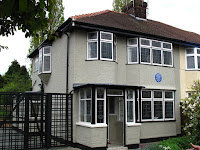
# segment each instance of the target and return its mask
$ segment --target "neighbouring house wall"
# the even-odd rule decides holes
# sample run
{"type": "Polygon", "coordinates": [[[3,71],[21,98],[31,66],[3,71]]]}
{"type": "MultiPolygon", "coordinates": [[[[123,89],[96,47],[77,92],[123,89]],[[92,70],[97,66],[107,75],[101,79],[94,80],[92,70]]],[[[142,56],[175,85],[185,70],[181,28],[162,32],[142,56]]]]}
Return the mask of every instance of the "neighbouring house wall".
{"type": "Polygon", "coordinates": [[[186,92],[187,92],[191,91],[191,87],[194,83],[194,81],[199,80],[200,80],[200,71],[190,71],[186,70],[186,62],[185,49],[186,48],[182,47],[180,49],[180,75],[181,91],[181,99],[184,99],[186,96],[186,92]]]}

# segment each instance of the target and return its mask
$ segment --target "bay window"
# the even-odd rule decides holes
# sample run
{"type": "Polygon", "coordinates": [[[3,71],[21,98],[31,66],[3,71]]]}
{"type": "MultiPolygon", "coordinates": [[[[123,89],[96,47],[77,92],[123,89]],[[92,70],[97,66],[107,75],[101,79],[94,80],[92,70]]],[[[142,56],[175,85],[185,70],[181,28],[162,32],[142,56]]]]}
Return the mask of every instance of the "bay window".
{"type": "Polygon", "coordinates": [[[130,38],[132,39],[128,39],[127,42],[128,57],[128,63],[130,64],[134,63],[138,63],[138,39],[136,38],[130,38]]]}
{"type": "Polygon", "coordinates": [[[142,100],[141,105],[142,121],[149,121],[170,120],[174,120],[174,93],[173,91],[157,90],[142,90],[142,94],[141,92],[142,98],[141,96],[142,100]]]}
{"type": "Polygon", "coordinates": [[[96,109],[97,107],[96,112],[96,117],[97,115],[96,119],[96,123],[105,123],[106,121],[105,113],[106,111],[105,112],[106,107],[104,106],[106,106],[105,99],[106,98],[105,93],[105,89],[103,88],[97,88],[96,91],[96,109]]]}
{"type": "Polygon", "coordinates": [[[127,112],[127,123],[135,123],[135,92],[132,90],[127,90],[126,100],[127,112]]]}
{"type": "Polygon", "coordinates": [[[51,47],[49,46],[45,46],[47,47],[42,47],[39,51],[39,71],[40,75],[42,73],[51,73],[51,47]]]}
{"type": "Polygon", "coordinates": [[[200,49],[198,48],[187,48],[186,51],[186,69],[189,70],[200,70],[200,49]]]}
{"type": "Polygon", "coordinates": [[[35,72],[38,71],[39,60],[37,56],[34,60],[34,66],[33,69],[34,67],[33,71],[35,72]]]}
{"type": "Polygon", "coordinates": [[[101,32],[94,31],[96,32],[89,32],[87,35],[87,60],[101,60],[116,61],[116,37],[112,34],[114,33],[99,31],[101,32]]]}

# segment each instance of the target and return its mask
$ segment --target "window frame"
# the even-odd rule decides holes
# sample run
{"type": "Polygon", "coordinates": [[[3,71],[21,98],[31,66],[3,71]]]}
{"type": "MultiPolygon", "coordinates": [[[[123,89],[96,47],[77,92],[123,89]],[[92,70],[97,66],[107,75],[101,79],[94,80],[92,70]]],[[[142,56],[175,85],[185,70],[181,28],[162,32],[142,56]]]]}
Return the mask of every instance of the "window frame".
{"type": "Polygon", "coordinates": [[[90,122],[87,122],[87,101],[90,101],[90,106],[91,118],[92,120],[92,89],[90,88],[83,88],[79,90],[79,115],[78,120],[80,123],[87,124],[91,124],[91,120],[90,122]],[[82,111],[81,106],[81,101],[83,101],[84,105],[84,116],[83,114],[84,117],[84,121],[81,120],[81,109],[82,111]],[[91,97],[89,98],[87,98],[87,91],[86,93],[87,89],[90,89],[91,95],[91,97]],[[84,94],[84,98],[81,98],[81,90],[83,90],[84,94]]]}
{"type": "Polygon", "coordinates": [[[130,64],[138,64],[139,62],[139,55],[138,42],[138,38],[128,38],[127,41],[127,63],[130,64]],[[129,50],[130,52],[129,48],[137,48],[137,61],[135,62],[129,61],[129,50]],[[137,40],[137,44],[130,45],[129,43],[129,39],[130,41],[132,39],[136,39],[137,40]]]}
{"type": "Polygon", "coordinates": [[[42,74],[45,73],[43,74],[47,73],[51,73],[52,71],[52,53],[51,46],[43,46],[45,47],[43,47],[39,49],[38,64],[38,74],[42,74]],[[50,63],[49,61],[50,70],[48,71],[44,71],[44,66],[45,68],[44,63],[44,58],[46,57],[50,57],[50,63]],[[50,49],[50,53],[46,54],[44,52],[44,48],[48,48],[49,47],[50,49]],[[41,69],[40,71],[40,67],[42,67],[41,69]]]}
{"type": "Polygon", "coordinates": [[[113,33],[108,32],[100,31],[100,60],[102,60],[113,61],[114,59],[113,60],[114,54],[114,47],[113,43],[114,45],[113,37],[113,33]],[[112,51],[111,49],[112,53],[112,58],[111,59],[107,58],[103,58],[102,55],[102,43],[110,43],[112,47],[112,51]],[[109,34],[111,35],[111,40],[106,39],[102,39],[101,37],[102,33],[109,34]]]}
{"type": "Polygon", "coordinates": [[[200,54],[197,53],[198,50],[200,50],[200,48],[189,48],[189,47],[185,49],[185,58],[186,70],[200,70],[200,66],[198,66],[198,56],[200,59],[200,54]],[[194,68],[188,68],[188,66],[187,57],[191,57],[192,55],[194,58],[194,68]],[[188,49],[193,49],[194,53],[192,54],[187,54],[187,50],[190,50],[188,49]]]}
{"type": "Polygon", "coordinates": [[[39,69],[39,56],[38,56],[34,58],[34,71],[32,72],[37,72],[39,69]]]}
{"type": "Polygon", "coordinates": [[[135,109],[136,111],[135,106],[136,103],[135,100],[136,102],[135,97],[135,90],[131,89],[127,89],[126,91],[125,89],[125,104],[126,114],[125,119],[126,117],[126,123],[127,125],[131,125],[136,123],[136,114],[135,109]],[[133,121],[132,122],[128,122],[128,109],[127,105],[128,107],[128,102],[133,102],[133,121]],[[132,91],[132,95],[133,93],[132,98],[133,99],[128,99],[128,91],[132,91]]]}
{"type": "Polygon", "coordinates": [[[140,52],[139,57],[140,55],[140,64],[145,64],[158,66],[162,66],[173,67],[173,44],[168,42],[160,41],[151,39],[143,38],[139,38],[140,47],[139,48],[140,52]],[[150,62],[142,62],[142,48],[146,48],[150,49],[150,62]],[[153,61],[153,50],[160,50],[161,52],[161,64],[155,63],[153,61]],[[164,63],[164,51],[167,51],[171,53],[171,65],[165,64],[164,63]],[[161,43],[161,47],[157,47],[152,45],[152,42],[159,42],[161,43]],[[142,44],[142,40],[147,40],[151,43],[148,45],[144,45],[142,44]],[[169,48],[164,48],[163,45],[165,44],[170,44],[171,46],[170,50],[169,48]]]}
{"type": "Polygon", "coordinates": [[[171,121],[175,120],[175,98],[174,94],[175,96],[175,91],[171,90],[149,90],[152,91],[151,94],[151,98],[143,98],[142,95],[142,91],[149,91],[145,89],[146,90],[141,90],[141,115],[140,113],[141,117],[141,121],[143,122],[156,121],[171,121]],[[142,112],[143,102],[145,102],[146,101],[150,101],[151,103],[151,119],[143,119],[142,116],[143,110],[142,112]],[[155,117],[154,102],[156,102],[157,101],[162,101],[162,112],[163,118],[161,119],[156,119],[155,117]],[[165,115],[165,110],[166,112],[165,106],[165,102],[172,102],[173,104],[173,118],[166,118],[165,115]],[[154,91],[161,91],[162,93],[162,98],[154,98],[154,91]],[[165,98],[165,93],[168,92],[172,92],[172,98],[165,98]]]}
{"type": "Polygon", "coordinates": [[[87,35],[87,60],[97,60],[99,57],[98,47],[99,43],[98,39],[99,35],[99,32],[98,31],[94,31],[92,32],[88,32],[87,35]],[[88,57],[89,55],[89,51],[88,53],[89,48],[88,50],[89,46],[88,47],[89,42],[90,42],[97,42],[97,57],[95,58],[90,58],[88,57]],[[96,33],[97,34],[97,38],[95,39],[90,39],[88,38],[89,36],[88,37],[89,33],[96,33]]]}
{"type": "Polygon", "coordinates": [[[97,87],[95,90],[95,124],[99,124],[98,125],[100,124],[105,125],[106,123],[106,89],[101,87],[97,87]],[[104,111],[104,116],[103,123],[97,123],[97,116],[98,118],[97,113],[97,102],[100,101],[104,101],[103,105],[104,103],[103,113],[104,111]],[[97,97],[97,93],[98,89],[103,89],[104,91],[104,97],[103,98],[99,98],[97,97]]]}

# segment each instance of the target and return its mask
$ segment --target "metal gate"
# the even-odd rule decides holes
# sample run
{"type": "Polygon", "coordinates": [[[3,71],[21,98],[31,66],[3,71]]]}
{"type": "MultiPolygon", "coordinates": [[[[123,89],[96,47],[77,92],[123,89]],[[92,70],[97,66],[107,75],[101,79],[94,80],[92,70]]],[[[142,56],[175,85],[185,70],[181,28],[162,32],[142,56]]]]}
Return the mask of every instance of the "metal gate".
{"type": "Polygon", "coordinates": [[[0,93],[0,149],[5,150],[24,149],[28,149],[47,148],[59,146],[66,146],[71,145],[72,141],[72,120],[73,122],[72,115],[72,94],[65,94],[29,93],[0,93]]]}

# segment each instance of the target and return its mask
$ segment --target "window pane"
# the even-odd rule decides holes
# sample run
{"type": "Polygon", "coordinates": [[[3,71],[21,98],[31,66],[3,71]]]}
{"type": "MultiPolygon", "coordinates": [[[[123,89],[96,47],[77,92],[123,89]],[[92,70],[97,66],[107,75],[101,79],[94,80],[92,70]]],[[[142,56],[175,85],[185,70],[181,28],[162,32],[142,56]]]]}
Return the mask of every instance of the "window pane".
{"type": "Polygon", "coordinates": [[[162,91],[154,91],[154,98],[162,98],[162,91]]]}
{"type": "Polygon", "coordinates": [[[137,38],[133,38],[135,39],[128,39],[128,45],[137,45],[137,38]]]}
{"type": "Polygon", "coordinates": [[[134,121],[133,108],[133,101],[128,101],[127,104],[127,122],[133,122],[134,121]]]}
{"type": "Polygon", "coordinates": [[[82,99],[80,102],[80,119],[83,123],[84,121],[84,109],[85,111],[84,106],[84,101],[82,99]]]}
{"type": "Polygon", "coordinates": [[[82,88],[80,91],[80,98],[83,99],[85,98],[84,90],[82,88]]]}
{"type": "Polygon", "coordinates": [[[39,73],[42,73],[42,49],[40,49],[39,52],[39,73]]]}
{"type": "Polygon", "coordinates": [[[170,49],[172,49],[172,45],[168,43],[163,43],[163,48],[170,49]]]}
{"type": "Polygon", "coordinates": [[[50,54],[50,47],[44,47],[44,54],[50,54]]]}
{"type": "Polygon", "coordinates": [[[110,97],[109,104],[109,114],[115,114],[115,101],[113,97],[110,97]]]}
{"type": "Polygon", "coordinates": [[[150,45],[150,40],[142,39],[141,40],[141,45],[151,46],[150,45]]]}
{"type": "Polygon", "coordinates": [[[200,49],[197,49],[197,54],[200,54],[200,49]]]}
{"type": "Polygon", "coordinates": [[[186,54],[194,54],[194,49],[187,49],[186,52],[186,54]]]}
{"type": "Polygon", "coordinates": [[[163,51],[164,63],[166,65],[172,65],[172,55],[171,57],[172,52],[168,51],[163,51]]]}
{"type": "Polygon", "coordinates": [[[169,99],[173,99],[173,92],[167,91],[169,92],[165,92],[165,98],[169,99]]]}
{"type": "Polygon", "coordinates": [[[88,39],[92,39],[90,40],[94,39],[93,40],[97,39],[97,32],[90,32],[92,33],[88,33],[88,39]]]}
{"type": "Polygon", "coordinates": [[[112,34],[108,33],[101,33],[101,39],[110,40],[112,40],[112,34]]]}
{"type": "Polygon", "coordinates": [[[150,49],[148,48],[141,48],[141,62],[145,62],[150,63],[150,49]]]}
{"type": "Polygon", "coordinates": [[[98,100],[97,103],[97,123],[104,123],[104,101],[102,100],[98,100]]]}
{"type": "Polygon", "coordinates": [[[194,56],[187,56],[187,67],[188,69],[195,68],[194,56]]]}
{"type": "Polygon", "coordinates": [[[104,96],[104,89],[102,88],[98,88],[97,91],[97,98],[102,98],[103,100],[104,96]]]}
{"type": "Polygon", "coordinates": [[[152,46],[155,47],[161,48],[161,42],[157,41],[152,41],[152,46]]]}
{"type": "Polygon", "coordinates": [[[112,43],[101,42],[101,58],[112,59],[112,43]]]}
{"type": "Polygon", "coordinates": [[[51,57],[49,56],[44,56],[44,71],[50,71],[50,61],[51,57]]]}
{"type": "Polygon", "coordinates": [[[88,42],[88,58],[97,58],[97,42],[88,42]]]}
{"type": "Polygon", "coordinates": [[[162,101],[154,101],[154,119],[163,119],[163,114],[162,101]]]}
{"type": "Polygon", "coordinates": [[[151,114],[151,101],[142,101],[142,119],[152,119],[151,114]]]}
{"type": "Polygon", "coordinates": [[[117,38],[118,37],[114,36],[114,41],[113,54],[113,60],[116,61],[117,59],[117,38]]]}
{"type": "Polygon", "coordinates": [[[127,99],[130,99],[128,100],[133,99],[133,91],[132,90],[128,90],[127,93],[127,99]]]}
{"type": "Polygon", "coordinates": [[[137,62],[137,54],[138,56],[137,52],[137,50],[138,52],[137,47],[129,47],[128,50],[128,62],[137,62]]]}
{"type": "Polygon", "coordinates": [[[121,90],[112,89],[108,89],[107,94],[110,95],[123,95],[123,91],[121,90]]]}
{"type": "Polygon", "coordinates": [[[142,91],[142,98],[151,98],[151,91],[142,91]]]}
{"type": "Polygon", "coordinates": [[[92,101],[88,100],[86,102],[87,107],[86,105],[86,114],[87,112],[86,117],[86,122],[91,122],[91,102],[92,101]]]}
{"type": "Polygon", "coordinates": [[[89,98],[91,98],[91,90],[92,89],[88,88],[86,90],[86,96],[87,100],[89,98]]]}
{"type": "Polygon", "coordinates": [[[153,54],[153,63],[160,64],[161,64],[161,50],[156,50],[154,49],[152,50],[153,54]]]}
{"type": "Polygon", "coordinates": [[[31,107],[31,117],[37,117],[41,114],[39,114],[41,103],[36,102],[32,102],[31,107]]]}
{"type": "Polygon", "coordinates": [[[173,102],[165,102],[165,118],[173,118],[173,102]]]}
{"type": "Polygon", "coordinates": [[[200,69],[200,57],[198,55],[197,59],[198,63],[197,61],[198,65],[198,69],[200,69]]]}

